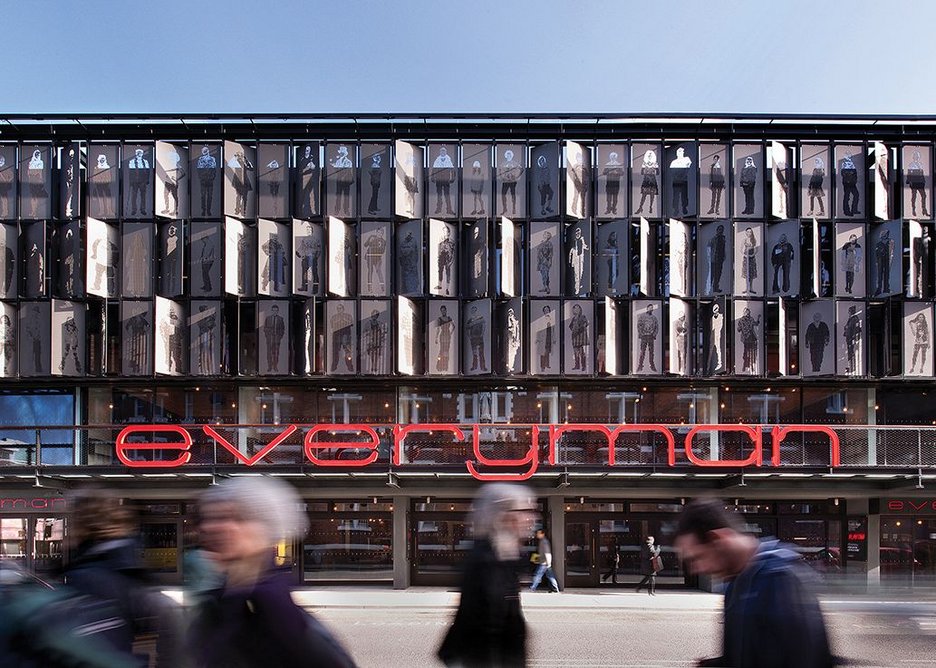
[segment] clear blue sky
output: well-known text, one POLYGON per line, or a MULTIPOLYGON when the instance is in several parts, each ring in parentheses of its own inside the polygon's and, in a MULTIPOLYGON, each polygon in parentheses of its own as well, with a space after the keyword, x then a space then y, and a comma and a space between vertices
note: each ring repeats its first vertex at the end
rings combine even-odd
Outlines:
POLYGON ((936 113, 936 81, 932 75, 936 54, 936 3, 869 0, 644 0, 636 1, 414 0, 226 0, 1 0, 3 58, 0 76, 5 93, 0 112, 670 112, 936 113))

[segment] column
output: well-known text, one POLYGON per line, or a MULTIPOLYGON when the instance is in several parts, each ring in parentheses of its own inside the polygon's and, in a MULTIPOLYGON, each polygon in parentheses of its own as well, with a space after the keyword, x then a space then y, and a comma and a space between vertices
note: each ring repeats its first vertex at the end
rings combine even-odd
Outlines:
POLYGON ((564 580, 565 572, 566 541, 565 536, 565 509, 562 496, 550 496, 547 503, 551 524, 547 529, 552 531, 549 535, 552 547, 553 563, 553 569, 561 589, 566 589, 564 580))
POLYGON ((408 558, 408 543, 409 535, 407 523, 409 504, 409 498, 404 496, 393 496, 393 505, 392 518, 393 584, 394 589, 403 589, 408 588, 410 579, 410 566, 408 558))

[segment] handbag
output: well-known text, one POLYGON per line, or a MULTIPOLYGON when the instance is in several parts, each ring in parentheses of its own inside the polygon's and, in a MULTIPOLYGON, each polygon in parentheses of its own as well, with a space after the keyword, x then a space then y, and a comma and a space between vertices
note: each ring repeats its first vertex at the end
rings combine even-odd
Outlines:
POLYGON ((664 568, 662 561, 662 559, 659 555, 651 558, 651 566, 654 573, 655 574, 663 570, 664 568))
POLYGON ((539 564, 540 560, 540 556, 538 552, 533 552, 530 556, 530 563, 535 564, 539 564))

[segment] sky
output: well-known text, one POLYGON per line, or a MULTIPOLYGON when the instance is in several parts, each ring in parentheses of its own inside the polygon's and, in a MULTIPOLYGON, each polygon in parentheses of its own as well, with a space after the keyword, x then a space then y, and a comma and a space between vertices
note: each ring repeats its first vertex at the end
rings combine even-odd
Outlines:
POLYGON ((290 113, 562 113, 742 113, 923 114, 936 112, 936 86, 930 73, 936 58, 936 4, 930 1, 828 0, 539 0, 329 0, 83 0, 0 0, 5 47, 0 76, 6 95, 0 113, 290 113))

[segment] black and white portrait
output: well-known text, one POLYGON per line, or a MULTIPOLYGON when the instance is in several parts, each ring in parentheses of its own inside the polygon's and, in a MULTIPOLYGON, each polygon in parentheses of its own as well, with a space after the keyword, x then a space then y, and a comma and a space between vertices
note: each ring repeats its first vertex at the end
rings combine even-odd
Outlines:
POLYGON ((739 375, 764 375, 766 367, 764 357, 765 343, 764 339, 765 321, 764 302, 756 300, 738 299, 733 302, 734 314, 734 321, 732 330, 734 359, 734 374, 739 375))
POLYGON ((565 270, 567 278, 567 289, 566 294, 570 296, 583 297, 591 294, 591 279, 592 273, 591 260, 593 251, 592 244, 591 225, 586 221, 581 221, 573 224, 566 229, 565 260, 565 270))
POLYGON ((597 148, 597 162, 595 169, 596 190, 595 195, 595 215, 600 218, 612 219, 626 217, 629 210, 627 206, 627 185, 626 144, 599 144, 597 148))
POLYGON ((498 291, 502 296, 511 297, 518 295, 521 284, 521 277, 517 274, 521 264, 519 253, 522 231, 521 227, 508 218, 502 216, 498 227, 500 238, 500 247, 497 252, 496 259, 497 267, 496 271, 500 280, 498 291))
MULTIPOLYGON (((121 256, 124 260, 121 275, 121 293, 124 298, 151 298, 153 294, 153 282, 155 227, 152 223, 128 223, 121 225, 121 256)), ((72 254, 71 258, 66 257, 63 262, 68 265, 70 258, 73 265, 76 255, 72 254)))
POLYGON ((251 146, 236 142, 224 141, 224 215, 236 217, 242 219, 256 219, 256 194, 257 174, 256 149, 251 146))
POLYGON ((274 143, 260 142, 257 148, 257 159, 258 217, 279 220, 290 218, 289 201, 289 145, 284 143, 274 143))
POLYGON ((907 289, 907 296, 926 299, 932 295, 932 262, 933 250, 931 225, 927 223, 921 223, 914 220, 908 220, 907 225, 909 231, 910 257, 909 279, 907 289))
POLYGON ((828 170, 831 163, 831 150, 827 144, 800 144, 800 187, 802 207, 802 215, 818 219, 826 219, 831 217, 832 209, 830 196, 832 180, 828 170))
POLYGON ((400 217, 407 218, 421 218, 423 214, 423 197, 425 190, 423 179, 423 148, 410 143, 397 140, 394 145, 395 177, 395 214, 400 217))
POLYGON ((693 275, 692 266, 692 249, 690 233, 690 225, 675 219, 669 219, 668 226, 669 260, 669 294, 684 297, 692 296, 692 279, 693 275))
POLYGON ((733 241, 730 225, 727 221, 717 221, 700 225, 698 235, 697 269, 698 273, 697 280, 700 295, 705 296, 720 295, 731 291, 732 283, 732 273, 733 241))
POLYGON ((365 221, 360 224, 360 243, 359 264, 360 268, 358 282, 360 296, 381 297, 389 296, 390 292, 389 279, 392 275, 390 271, 391 225, 385 222, 373 222, 365 221))
POLYGON ((352 374, 357 374, 357 343, 358 337, 355 310, 356 305, 353 301, 337 300, 331 300, 326 303, 326 317, 325 321, 327 373, 335 375, 352 374))
POLYGON ((454 375, 458 373, 460 354, 460 336, 461 326, 459 310, 459 302, 455 300, 431 300, 428 305, 427 330, 428 362, 427 373, 431 375, 454 375))
POLYGON ((257 309, 257 340, 258 344, 257 367, 258 375, 285 375, 290 373, 289 352, 289 338, 287 334, 290 330, 289 315, 289 301, 272 301, 259 301, 257 309))
MULTIPOLYGON (((932 144, 908 144, 901 147, 903 181, 902 185, 903 217, 927 220, 932 220, 932 144)), ((2 215, 2 204, 0 204, 0 215, 2 215)))
POLYGON ((327 264, 328 269, 327 274, 328 290, 331 294, 342 297, 349 297, 355 295, 356 285, 356 233, 354 225, 343 221, 330 215, 327 222, 328 245, 327 264))
POLYGON ((317 302, 317 298, 313 297, 303 301, 301 314, 303 319, 299 325, 300 334, 297 340, 299 365, 302 374, 309 375, 321 373, 324 362, 320 353, 324 350, 324 338, 322 338, 318 328, 320 317, 321 304, 317 302))
POLYGON ((734 215, 738 218, 764 218, 764 148, 762 144, 735 144, 733 148, 734 154, 733 165, 734 201, 734 215))
POLYGON ((196 222, 189 225, 190 232, 188 253, 189 267, 189 290, 191 295, 195 297, 222 297, 223 289, 221 282, 223 226, 219 223, 200 223, 196 222))
POLYGON ((627 246, 629 227, 629 223, 624 221, 598 224, 596 246, 593 254, 595 265, 595 274, 598 294, 608 296, 616 296, 627 295, 629 288, 629 264, 627 246))
MULTIPOLYGON (((18 311, 19 323, 18 349, 19 353, 19 376, 46 376, 51 375, 51 304, 48 300, 43 302, 20 302, 18 311)), ((56 358, 55 362, 56 366, 60 360, 56 358)))
POLYGON ((389 375, 392 371, 392 341, 390 325, 390 302, 383 300, 361 300, 360 305, 359 329, 360 373, 367 375, 389 375))
POLYGON ((447 297, 458 295, 458 268, 457 225, 439 220, 429 219, 429 294, 447 297))
POLYGON ((360 183, 362 216, 371 218, 375 217, 388 218, 393 214, 391 203, 392 197, 392 163, 390 157, 390 146, 386 144, 365 144, 360 145, 360 164, 361 176, 360 183))
MULTIPOLYGON (((489 225, 486 219, 480 219, 469 225, 466 229, 466 236, 464 246, 466 254, 465 259, 467 279, 468 295, 472 297, 482 297, 488 294, 489 286, 489 260, 488 249, 489 225)), ((555 243, 558 245, 558 238, 555 243)))
POLYGON ((835 302, 836 314, 836 374, 843 376, 866 376, 865 346, 866 336, 866 313, 865 302, 841 301, 835 302))
POLYGON ((292 256, 293 278, 293 294, 305 296, 322 296, 324 292, 324 263, 325 235, 322 225, 303 220, 294 219, 292 223, 292 256))
POLYGON ((1 224, 0 229, 0 298, 8 299, 17 297, 19 290, 19 277, 22 272, 18 258, 20 249, 18 241, 17 226, 13 224, 1 224))
POLYGON ((118 156, 119 146, 115 144, 104 144, 90 143, 89 149, 87 173, 88 183, 88 209, 90 217, 105 220, 111 220, 118 218, 118 196, 119 190, 118 175, 119 165, 118 156))
POLYGON ((634 300, 631 304, 630 320, 631 324, 631 373, 635 375, 658 375, 662 373, 663 349, 662 303, 658 301, 644 300, 634 300))
POLYGON ((867 207, 865 187, 866 180, 865 167, 865 150, 863 145, 857 144, 836 144, 834 148, 835 166, 835 186, 836 190, 835 203, 835 214, 837 218, 864 218, 867 207))
POLYGON ((116 296, 117 284, 117 265, 119 253, 118 238, 118 232, 116 228, 100 220, 89 218, 86 223, 86 260, 85 265, 86 275, 85 280, 87 293, 105 298, 111 298, 116 296))
POLYGON ((871 154, 873 161, 872 176, 874 203, 874 216, 880 220, 887 220, 893 218, 892 196, 893 184, 892 151, 883 142, 873 142, 871 154))
POLYGON ((85 324, 85 305, 69 301, 57 300, 52 300, 51 343, 52 362, 51 369, 52 375, 67 376, 82 376, 86 371, 85 345, 87 338, 87 332, 85 324))
POLYGON ((934 365, 931 348, 931 342, 933 338, 933 304, 914 302, 903 302, 903 330, 902 334, 903 350, 903 372, 905 376, 930 377, 934 376, 934 365))
POLYGON ((15 144, 0 144, 0 220, 13 220, 17 218, 17 207, 16 207, 18 188, 16 169, 17 161, 15 144))
POLYGON ((185 146, 157 140, 155 149, 156 159, 155 190, 156 214, 160 217, 179 220, 189 218, 191 209, 189 193, 190 173, 189 151, 185 146))
POLYGON ((661 180, 662 174, 660 166, 662 147, 659 143, 646 144, 642 143, 632 143, 631 148, 631 207, 634 216, 642 216, 649 219, 663 217, 662 202, 658 201, 661 190, 661 180))
POLYGON ((462 217, 488 217, 491 213, 491 188, 492 184, 491 171, 491 146, 484 144, 462 144, 462 217))
POLYGON ((698 185, 698 146, 693 142, 683 142, 675 144, 668 144, 665 148, 665 161, 667 167, 665 171, 665 195, 667 199, 669 216, 675 218, 682 218, 696 215, 697 211, 698 185))
POLYGON ((47 258, 47 228, 45 222, 34 222, 21 225, 21 233, 22 245, 20 249, 20 256, 25 273, 24 290, 24 296, 28 298, 43 297, 47 295, 49 276, 47 258))
POLYGON ((522 144, 497 144, 495 153, 497 181, 495 195, 497 210, 497 215, 515 218, 526 218, 526 146, 522 144))
POLYGON ((463 325, 462 332, 462 372, 467 375, 475 375, 491 373, 492 325, 492 303, 490 299, 482 299, 464 303, 462 318, 463 325))
POLYGON ((560 166, 559 162, 560 148, 558 141, 533 146, 531 153, 532 202, 532 215, 546 218, 555 216, 559 211, 559 200, 560 166))
POLYGON ((228 217, 225 221, 224 276, 225 290, 227 294, 243 297, 255 294, 256 285, 255 281, 256 275, 255 264, 257 253, 255 243, 255 229, 234 218, 228 217))
POLYGON ((778 296, 789 297, 798 295, 800 290, 800 265, 801 259, 800 226, 799 221, 787 221, 767 225, 767 259, 766 276, 769 296, 774 297, 778 296))
POLYGON ((294 206, 295 218, 308 219, 321 215, 321 174, 320 151, 318 142, 304 142, 295 146, 295 174, 294 179, 295 189, 294 206))
POLYGON ((404 295, 420 295, 424 293, 423 262, 423 228, 421 220, 414 220, 398 225, 396 232, 397 293, 404 295))
POLYGON ((835 226, 835 235, 834 254, 835 268, 834 291, 835 296, 861 298, 866 296, 866 272, 865 268, 866 248, 865 227, 863 223, 839 222, 835 226))
POLYGON ((18 319, 15 305, 7 303, 0 302, 0 378, 12 378, 16 376, 18 371, 18 362, 17 345, 18 341, 17 330, 18 319))
POLYGON ((414 301, 402 296, 397 296, 397 323, 396 327, 397 355, 397 369, 400 374, 407 375, 416 375, 423 373, 423 356, 425 349, 421 341, 425 331, 422 321, 422 312, 414 301))
POLYGON ((290 230, 287 225, 266 219, 259 219, 257 226, 258 241, 257 245, 259 274, 258 279, 258 294, 274 297, 284 297, 289 295, 291 274, 290 267, 290 230))
POLYGON ((58 217, 62 219, 73 219, 80 217, 80 206, 82 189, 81 166, 81 148, 77 142, 71 142, 59 148, 59 190, 58 217))
POLYGON ((734 266, 736 270, 734 274, 734 295, 753 297, 764 297, 764 224, 759 222, 735 222, 734 227, 734 253, 735 257, 734 266))
POLYGON ((566 174, 566 215, 573 218, 584 219, 592 214, 590 198, 592 181, 592 156, 591 149, 576 142, 568 141, 565 144, 566 174))
POLYGON ((524 343, 522 303, 521 298, 517 297, 506 302, 498 303, 497 308, 497 346, 499 361, 496 370, 507 375, 519 374, 523 372, 523 358, 521 354, 524 343))
POLYGON ((327 143, 325 148, 326 160, 326 211, 329 215, 344 218, 355 218, 357 214, 357 167, 356 144, 348 142, 327 143))
POLYGON ((147 376, 153 374, 154 320, 152 301, 129 301, 125 300, 120 303, 121 374, 125 376, 147 376))
POLYGON ((802 376, 832 375, 835 370, 835 346, 832 338, 835 320, 834 302, 827 300, 817 300, 802 303, 800 313, 799 325, 800 331, 800 364, 802 376))
POLYGON ((562 292, 559 279, 560 273, 560 226, 559 222, 533 221, 530 225, 530 234, 527 265, 530 269, 529 282, 531 294, 537 296, 557 296, 562 292))
POLYGON ((771 192, 771 212, 774 217, 782 219, 791 218, 795 216, 791 194, 791 189, 793 185, 793 179, 792 150, 783 144, 775 141, 770 144, 771 192))
POLYGON ((181 221, 171 221, 158 224, 158 240, 159 275, 158 290, 160 295, 169 298, 181 297, 183 293, 184 255, 184 228, 181 221))
POLYGON ((902 263, 903 251, 901 221, 891 221, 873 226, 868 234, 870 254, 869 262, 870 268, 870 294, 874 297, 884 297, 898 294, 903 292, 902 278, 903 280, 902 263))
POLYGON ((428 164, 429 187, 428 192, 429 206, 428 211, 438 218, 456 218, 458 207, 457 160, 457 144, 430 144, 428 148, 429 155, 428 164))
POLYGON ((562 323, 560 302, 556 300, 530 300, 529 353, 528 368, 531 375, 557 375, 561 374, 560 355, 560 327, 562 323))
POLYGON ((200 301, 192 300, 190 304, 190 308, 188 320, 189 346, 189 374, 199 376, 209 376, 218 375, 222 373, 221 356, 222 334, 221 317, 222 319, 221 303, 213 301, 200 301))
POLYGON ((137 144, 125 143, 122 148, 123 182, 123 218, 145 219, 154 217, 154 176, 155 172, 154 149, 154 144, 137 144))
POLYGON ((155 305, 156 321, 154 361, 154 366, 156 374, 175 375, 183 375, 186 371, 187 356, 185 349, 189 341, 186 329, 185 309, 183 304, 157 296, 155 305))
POLYGON ((594 361, 595 355, 594 346, 595 334, 594 311, 594 302, 590 300, 566 300, 563 304, 563 373, 571 375, 590 375, 594 373, 594 361))
POLYGON ((713 301, 700 304, 702 317, 704 357, 703 375, 710 376, 722 374, 729 372, 729 362, 727 355, 728 328, 730 324, 726 325, 727 316, 726 307, 727 300, 723 297, 719 297, 713 301))
POLYGON ((705 219, 720 219, 727 218, 729 213, 729 199, 726 195, 729 190, 731 167, 727 144, 715 143, 701 143, 699 147, 699 158, 698 167, 700 192, 699 207, 699 217, 705 219))
POLYGON ((692 305, 688 302, 675 298, 670 298, 669 306, 669 373, 684 376, 690 375, 693 370, 691 354, 693 349, 692 341, 694 340, 694 321, 692 313, 692 305))
POLYGON ((222 166, 221 145, 217 144, 192 144, 190 153, 191 165, 190 175, 192 199, 191 208, 192 216, 196 218, 221 218, 221 209, 222 181, 220 174, 222 166))
POLYGON ((29 220, 44 220, 51 217, 51 181, 52 155, 50 145, 39 145, 23 144, 20 149, 19 181, 20 209, 20 217, 29 220))

